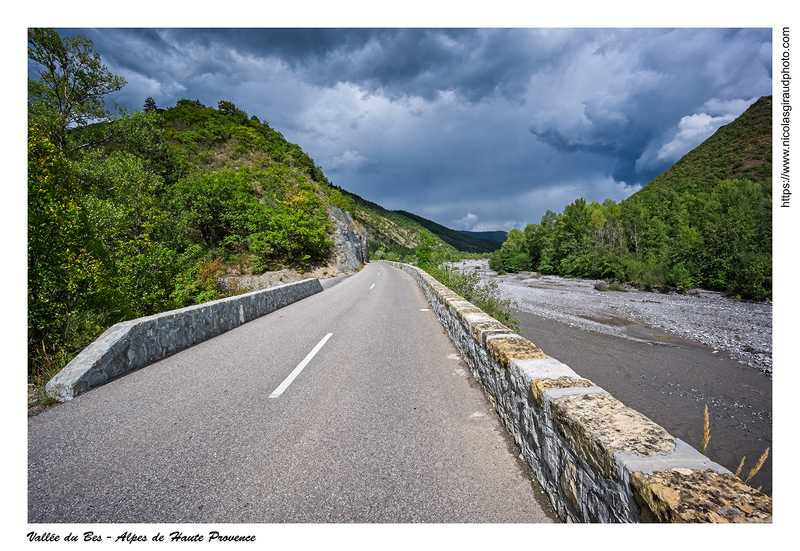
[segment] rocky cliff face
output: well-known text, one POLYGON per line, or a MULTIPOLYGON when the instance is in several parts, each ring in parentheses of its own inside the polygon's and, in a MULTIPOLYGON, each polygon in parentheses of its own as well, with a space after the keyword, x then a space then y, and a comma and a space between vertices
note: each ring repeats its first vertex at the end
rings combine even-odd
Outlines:
POLYGON ((348 212, 344 212, 339 208, 331 206, 330 211, 330 216, 334 223, 333 237, 335 250, 334 258, 330 266, 335 268, 341 273, 348 273, 356 271, 361 264, 369 261, 369 243, 366 230, 358 225, 348 212))

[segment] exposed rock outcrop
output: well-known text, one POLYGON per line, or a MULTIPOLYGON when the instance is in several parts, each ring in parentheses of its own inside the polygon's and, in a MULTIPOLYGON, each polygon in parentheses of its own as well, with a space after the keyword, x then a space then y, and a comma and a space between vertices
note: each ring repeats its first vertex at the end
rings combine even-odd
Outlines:
POLYGON ((354 221, 349 212, 344 212, 338 208, 331 205, 330 216, 334 223, 333 236, 335 252, 331 266, 336 268, 341 273, 348 273, 356 271, 361 264, 369 261, 369 243, 365 229, 361 227, 354 221))

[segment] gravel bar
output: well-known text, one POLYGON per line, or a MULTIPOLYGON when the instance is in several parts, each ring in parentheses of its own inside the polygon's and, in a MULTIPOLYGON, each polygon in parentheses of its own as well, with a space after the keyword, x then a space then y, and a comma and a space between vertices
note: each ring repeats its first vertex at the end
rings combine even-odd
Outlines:
POLYGON ((466 260, 452 265, 461 270, 476 270, 484 280, 497 282, 501 298, 513 300, 520 310, 586 330, 600 332, 634 340, 647 340, 637 336, 636 325, 659 330, 684 340, 702 344, 729 355, 732 359, 772 376, 772 302, 747 302, 734 300, 723 293, 696 289, 683 294, 675 292, 665 293, 640 291, 630 286, 624 291, 600 291, 594 286, 602 287, 601 280, 583 279, 572 279, 532 272, 500 275, 488 267, 488 260, 466 260))

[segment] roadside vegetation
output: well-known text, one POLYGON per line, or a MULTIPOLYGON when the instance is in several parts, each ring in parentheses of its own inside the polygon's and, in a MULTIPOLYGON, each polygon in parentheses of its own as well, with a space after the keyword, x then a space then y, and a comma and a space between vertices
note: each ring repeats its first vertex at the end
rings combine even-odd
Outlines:
POLYGON ((458 259, 461 253, 414 220, 363 199, 330 183, 314 160, 267 123, 222 99, 213 107, 191 99, 179 99, 173 107, 159 107, 153 98, 144 98, 142 110, 107 109, 105 96, 126 86, 124 79, 109 72, 87 38, 68 39, 52 29, 32 28, 28 34, 29 79, 28 84, 28 362, 29 397, 38 404, 48 402, 43 385, 84 348, 114 323, 222 298, 239 290, 220 281, 227 274, 253 274, 289 268, 301 272, 330 263, 333 257, 331 206, 347 211, 367 229, 372 257, 415 262, 416 248, 425 235, 432 240, 434 249, 443 259, 458 259))
POLYGON ((437 254, 433 248, 434 242, 430 236, 426 236, 416 249, 416 264, 438 281, 513 331, 521 335, 522 331, 518 320, 512 315, 511 309, 517 305, 510 300, 501 298, 498 283, 491 281, 483 281, 477 271, 462 271, 452 267, 450 263, 469 258, 480 258, 486 255, 463 253, 459 255, 449 254, 445 255, 437 254))
POLYGON ((107 110, 105 96, 126 86, 125 80, 108 72, 89 39, 61 37, 54 29, 34 28, 28 32, 29 81, 28 112, 28 371, 30 395, 41 404, 44 384, 80 351, 114 323, 217 299, 231 293, 220 285, 220 277, 230 270, 251 273, 287 267, 300 270, 326 263, 331 252, 329 205, 352 211, 354 200, 330 184, 311 158, 266 123, 223 100, 215 108, 187 98, 164 110, 151 98, 145 98, 142 111, 107 110))
POLYGON ((772 296, 771 125, 771 97, 764 97, 751 106, 742 116, 725 126, 663 174, 621 203, 608 199, 601 203, 577 199, 559 214, 548 210, 539 223, 528 224, 524 230, 512 230, 501 248, 490 255, 490 267, 500 272, 538 271, 545 274, 603 279, 611 282, 632 283, 642 289, 672 288, 681 291, 697 288, 723 291, 736 298, 761 300, 772 296))

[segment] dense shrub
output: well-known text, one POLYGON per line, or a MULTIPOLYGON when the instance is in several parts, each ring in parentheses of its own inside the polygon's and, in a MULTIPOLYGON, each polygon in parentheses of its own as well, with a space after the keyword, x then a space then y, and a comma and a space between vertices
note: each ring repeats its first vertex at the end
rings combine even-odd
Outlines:
POLYGON ((444 264, 428 264, 421 267, 435 279, 503 324, 517 333, 521 334, 520 322, 511 314, 511 309, 517 305, 511 301, 501 297, 497 283, 492 281, 482 281, 479 274, 474 271, 461 271, 444 264))
POLYGON ((70 173, 68 163, 61 153, 36 126, 30 126, 28 137, 28 322, 29 372, 46 363, 53 363, 52 358, 58 357, 51 369, 59 369, 106 324, 113 311, 121 306, 118 296, 109 284, 111 268, 101 243, 94 231, 80 199, 79 189, 70 173))

